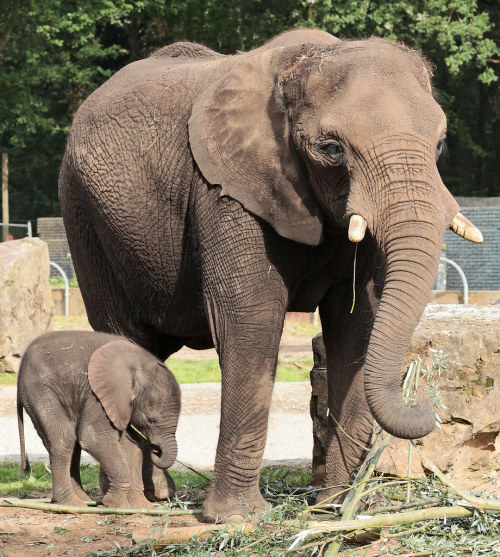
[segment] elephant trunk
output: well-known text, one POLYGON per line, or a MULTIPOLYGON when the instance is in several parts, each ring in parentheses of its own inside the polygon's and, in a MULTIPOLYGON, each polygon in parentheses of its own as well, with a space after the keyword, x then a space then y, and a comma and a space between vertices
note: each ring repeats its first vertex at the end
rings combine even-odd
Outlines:
POLYGON ((167 469, 173 465, 177 457, 177 453, 178 449, 176 440, 174 434, 165 439, 160 440, 156 444, 154 440, 150 440, 151 448, 151 458, 154 465, 161 469, 167 469))
POLYGON ((409 218, 400 211, 398 215, 392 215, 389 209, 386 231, 383 238, 378 238, 386 261, 384 286, 367 352, 365 367, 365 391, 368 404, 372 414, 381 427, 396 437, 407 439, 421 438, 431 432, 435 424, 435 415, 431 408, 420 405, 408 406, 403 400, 401 388, 401 373, 403 360, 413 332, 428 301, 434 283, 438 265, 443 231, 440 225, 443 216, 436 215, 432 218, 409 218))

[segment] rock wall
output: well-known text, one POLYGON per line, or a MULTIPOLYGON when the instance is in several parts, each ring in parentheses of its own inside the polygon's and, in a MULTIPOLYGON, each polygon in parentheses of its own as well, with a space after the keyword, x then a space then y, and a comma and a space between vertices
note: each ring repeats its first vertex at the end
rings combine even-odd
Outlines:
MULTIPOLYGON (((437 380, 443 404, 438 410, 442 423, 442 429, 437 428, 426 437, 418 441, 429 458, 460 485, 470 487, 482 484, 484 489, 491 484, 491 479, 500 475, 500 305, 493 304, 481 307, 457 305, 428 305, 412 338, 406 358, 406 365, 419 355, 423 360, 422 368, 429 368, 435 359, 429 348, 443 351, 447 367, 437 380)), ((324 474, 324 443, 327 422, 326 411, 328 407, 326 386, 325 357, 322 338, 319 334, 313 341, 315 366, 311 374, 312 390, 311 409, 314 437, 313 462, 313 473, 315 481, 321 481, 324 474)), ((400 476, 407 476, 409 441, 392 438, 378 465, 379 472, 400 476)), ((418 400, 432 407, 433 399, 430 395, 425 379, 420 382, 418 400)), ((421 477, 427 472, 414 451, 411 476, 421 477)))
POLYGON ((21 355, 28 344, 37 336, 46 331, 50 324, 53 312, 53 305, 49 281, 49 255, 47 245, 38 238, 26 238, 0 243, 0 372, 16 372, 19 366, 21 355))

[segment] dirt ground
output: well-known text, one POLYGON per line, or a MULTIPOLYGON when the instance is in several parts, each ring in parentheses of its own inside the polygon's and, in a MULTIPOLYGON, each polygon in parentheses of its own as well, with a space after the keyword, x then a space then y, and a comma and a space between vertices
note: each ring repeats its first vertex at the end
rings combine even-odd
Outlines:
MULTIPOLYGON (((124 516, 120 515, 59 514, 37 510, 0 507, 0 557, 50 556, 56 557, 63 556, 86 557, 97 551, 114 551, 119 546, 127 549, 133 547, 132 531, 152 530, 152 537, 158 532, 162 524, 158 517, 139 515, 124 516)), ((197 516, 177 516, 169 518, 168 525, 183 526, 199 524, 197 516)))
MULTIPOLYGON (((131 534, 139 530, 143 539, 145 531, 152 530, 153 537, 163 525, 158 517, 140 515, 122 516, 124 515, 59 514, 45 511, 6 507, 0 507, 0 557, 51 556, 56 557, 69 555, 77 557, 88 557, 93 552, 112 552, 117 549, 117 544, 125 550, 135 545, 131 534)), ((294 339, 283 339, 280 356, 292 355, 298 357, 311 354, 311 339, 299 337, 294 339)), ((299 403, 288 400, 286 393, 276 388, 277 407, 281 410, 285 407, 291 413, 277 420, 291 425, 301 412, 308 414, 308 409, 294 408, 299 403)), ((196 351, 184 347, 175 357, 187 359, 209 359, 217 357, 214 350, 196 351)), ((169 517, 168 526, 186 526, 198 524, 200 519, 195 515, 169 517)), ((275 441, 281 455, 287 456, 287 450, 275 441)), ((185 413, 190 409, 189 396, 184 399, 185 413)), ((309 428, 301 428, 305 429, 304 436, 310 442, 309 428)), ((304 395, 301 405, 308 406, 308 397, 304 395)), ((197 441, 197 451, 202 452, 202 442, 197 441)), ((300 435, 296 433, 294 441, 300 445, 300 435)), ((50 493, 36 495, 38 497, 50 497, 50 493)), ((276 439, 288 440, 282 434, 276 439)), ((200 468, 200 462, 193 462, 200 468)), ((269 442, 274 438, 270 433, 269 442)), ((218 429, 214 426, 214 430, 216 435, 218 429)), ((196 385, 187 388, 195 389, 196 385)), ((219 396, 217 391, 217 405, 219 396)))

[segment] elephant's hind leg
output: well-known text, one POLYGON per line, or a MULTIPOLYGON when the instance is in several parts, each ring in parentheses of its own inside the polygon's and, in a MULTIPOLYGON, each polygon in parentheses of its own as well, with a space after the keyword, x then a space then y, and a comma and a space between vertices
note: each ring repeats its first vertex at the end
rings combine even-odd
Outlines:
POLYGON ((51 424, 50 428, 43 428, 43 432, 36 427, 49 454, 52 479, 53 503, 74 506, 85 506, 85 501, 88 497, 82 489, 78 492, 75 491, 75 483, 71 473, 72 461, 75 445, 77 441, 76 436, 75 425, 69 421, 62 409, 51 406, 50 411, 51 415, 50 420, 51 424))
POLYGON ((74 492, 76 496, 85 501, 92 501, 91 497, 85 492, 82 486, 80 471, 81 448, 78 442, 76 442, 74 448, 71 460, 70 473, 74 492))

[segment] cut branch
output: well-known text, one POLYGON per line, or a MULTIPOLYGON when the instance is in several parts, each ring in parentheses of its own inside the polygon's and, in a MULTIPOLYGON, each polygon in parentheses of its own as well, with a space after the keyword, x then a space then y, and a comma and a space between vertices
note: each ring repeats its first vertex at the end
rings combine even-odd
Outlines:
POLYGON ((71 514, 97 514, 101 515, 112 514, 122 515, 141 514, 156 516, 161 516, 166 515, 173 516, 192 515, 201 514, 201 510, 197 509, 191 510, 171 509, 167 507, 157 507, 152 509, 146 508, 116 508, 87 506, 83 507, 59 505, 36 500, 25 500, 14 498, 5 498, 0 500, 0 507, 14 507, 31 509, 48 511, 56 513, 71 514))

